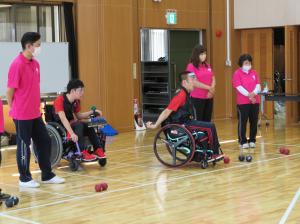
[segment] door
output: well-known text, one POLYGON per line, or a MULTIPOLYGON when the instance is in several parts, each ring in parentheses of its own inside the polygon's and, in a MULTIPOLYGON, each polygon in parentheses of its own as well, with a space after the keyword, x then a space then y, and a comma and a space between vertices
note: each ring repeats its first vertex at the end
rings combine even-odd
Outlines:
POLYGON ((183 71, 185 71, 187 65, 191 56, 192 51, 195 46, 195 45, 199 44, 201 40, 200 37, 200 31, 190 31, 174 30, 170 30, 169 37, 169 46, 170 52, 169 50, 170 74, 170 80, 171 96, 173 96, 175 92, 178 87, 178 74, 183 71))
MULTIPOLYGON (((299 62, 298 54, 299 46, 299 28, 295 26, 286 26, 285 29, 285 91, 286 95, 292 95, 299 94, 299 70, 298 66, 299 62)), ((294 123, 299 121, 299 109, 298 107, 299 103, 295 102, 286 102, 286 123, 294 123)))
MULTIPOLYGON (((241 30, 241 37, 242 53, 248 53, 252 55, 253 59, 253 67, 257 72, 260 78, 262 85, 265 81, 268 85, 269 89, 273 87, 273 31, 270 27, 270 29, 261 29, 241 30)), ((266 115, 269 119, 273 119, 273 115, 274 115, 273 111, 274 105, 273 107, 273 102, 267 102, 265 106, 265 111, 264 111, 266 115)), ((263 89, 263 84, 262 87, 263 89)))

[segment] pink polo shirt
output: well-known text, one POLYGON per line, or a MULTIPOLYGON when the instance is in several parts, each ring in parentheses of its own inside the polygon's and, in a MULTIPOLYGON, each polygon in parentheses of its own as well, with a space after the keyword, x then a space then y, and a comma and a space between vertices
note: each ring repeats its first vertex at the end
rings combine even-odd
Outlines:
POLYGON ((29 60, 20 53, 14 60, 10 66, 9 71, 8 78, 7 87, 16 89, 15 90, 12 103, 12 107, 10 112, 10 116, 14 119, 21 120, 29 120, 37 118, 41 116, 40 107, 40 68, 39 64, 35 59, 29 60))
MULTIPOLYGON (((240 67, 239 69, 237 69, 233 75, 232 82, 233 87, 236 89, 237 94, 237 96, 236 101, 238 105, 245 104, 251 104, 251 102, 249 99, 249 97, 242 95, 236 88, 239 86, 241 86, 246 89, 249 93, 253 92, 255 89, 257 84, 260 84, 260 81, 256 71, 251 69, 248 74, 244 72, 240 67)), ((255 98, 257 104, 260 103, 260 99, 258 95, 257 94, 255 98)))
POLYGON ((3 110, 3 106, 1 98, 0 99, 0 133, 3 133, 4 131, 4 121, 3 110))
MULTIPOLYGON (((187 66, 186 70, 191 72, 195 73, 196 77, 198 80, 200 82, 207 85, 211 86, 213 79, 214 74, 213 73, 211 66, 208 64, 200 64, 198 68, 197 68, 191 63, 190 62, 187 66)), ((209 91, 204 89, 199 88, 195 88, 191 93, 190 96, 194 98, 207 99, 207 95, 209 91)))

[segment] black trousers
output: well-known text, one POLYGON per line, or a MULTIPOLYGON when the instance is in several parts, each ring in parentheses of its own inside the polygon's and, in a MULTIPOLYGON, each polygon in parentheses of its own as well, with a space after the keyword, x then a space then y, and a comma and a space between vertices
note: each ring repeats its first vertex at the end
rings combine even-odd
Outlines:
POLYGON ((259 104, 245 104, 241 105, 237 105, 238 119, 238 136, 239 142, 240 144, 244 144, 248 142, 246 135, 247 123, 249 119, 250 127, 250 133, 249 142, 256 142, 257 126, 258 122, 259 108, 259 104))
POLYGON ((186 126, 195 126, 200 127, 200 130, 206 131, 208 134, 209 139, 211 147, 214 152, 214 154, 219 154, 220 152, 220 144, 218 138, 217 132, 214 123, 209 122, 205 122, 194 120, 190 120, 185 123, 186 126))
POLYGON ((207 99, 191 98, 193 106, 194 106, 196 113, 196 120, 201 121, 211 122, 212 115, 213 109, 213 99, 207 99))
POLYGON ((86 135, 89 139, 95 150, 98 148, 103 148, 104 150, 104 143, 101 138, 100 140, 99 138, 94 129, 95 128, 89 127, 88 128, 88 124, 84 122, 77 121, 77 122, 71 124, 71 126, 74 132, 78 137, 78 143, 81 150, 87 149, 86 148, 85 141, 84 139, 86 135))
POLYGON ((36 151, 38 158, 38 163, 41 170, 42 181, 48 180, 54 177, 56 175, 52 172, 50 159, 51 151, 51 140, 48 134, 48 132, 42 119, 37 117, 37 119, 27 120, 14 120, 16 128, 17 142, 17 151, 16 155, 18 168, 20 176, 20 181, 25 182, 32 180, 32 177, 30 171, 30 150, 31 138, 36 146, 36 151))

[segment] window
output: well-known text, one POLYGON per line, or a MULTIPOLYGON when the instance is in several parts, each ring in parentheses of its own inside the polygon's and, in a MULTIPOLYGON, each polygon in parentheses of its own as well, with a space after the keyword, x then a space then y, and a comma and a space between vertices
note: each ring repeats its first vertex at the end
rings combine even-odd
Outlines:
POLYGON ((44 42, 61 42, 66 40, 64 29, 64 24, 63 9, 61 6, 33 5, 22 5, 18 4, 12 5, 0 5, 0 41, 5 42, 19 42, 26 31, 39 32, 41 35, 41 40, 44 42))
POLYGON ((13 39, 13 35, 12 30, 13 32, 13 23, 11 22, 12 16, 11 6, 9 5, 0 5, 0 41, 10 41, 13 39))

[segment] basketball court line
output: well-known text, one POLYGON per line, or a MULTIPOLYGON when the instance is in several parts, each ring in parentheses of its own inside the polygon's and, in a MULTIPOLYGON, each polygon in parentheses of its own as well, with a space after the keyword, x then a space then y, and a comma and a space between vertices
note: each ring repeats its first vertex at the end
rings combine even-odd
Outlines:
MULTIPOLYGON (((77 176, 90 178, 97 179, 97 180, 101 179, 100 177, 88 175, 82 174, 73 173, 65 171, 59 170, 56 171, 67 174, 74 176, 77 176)), ((104 179, 103 177, 103 179, 119 182, 127 184, 136 185, 140 184, 139 183, 127 181, 124 181, 120 179, 110 178, 105 177, 104 179)))
MULTIPOLYGON (((160 183, 171 183, 180 180, 193 177, 205 175, 213 173, 240 168, 245 167, 250 167, 248 166, 256 167, 252 165, 254 165, 262 163, 266 163, 271 161, 289 158, 292 157, 299 156, 300 154, 300 153, 295 153, 297 154, 288 155, 284 157, 273 158, 254 162, 246 164, 243 164, 239 165, 211 171, 192 174, 188 175, 184 175, 179 177, 170 178, 166 181, 159 181, 151 182, 143 184, 137 186, 127 187, 109 191, 104 192, 99 196, 104 195, 110 194, 118 192, 128 191, 129 190, 142 188, 160 183)), ((75 198, 66 199, 59 201, 44 204, 33 206, 23 208, 19 208, 5 212, 0 213, 0 215, 3 214, 7 214, 39 208, 56 205, 73 201, 78 200, 86 199, 95 197, 99 195, 99 193, 95 193, 93 194, 79 197, 75 198)))
POLYGON ((76 196, 74 196, 66 194, 57 193, 44 190, 42 190, 39 188, 24 188, 17 186, 19 185, 8 184, 1 182, 0 181, 0 185, 6 186, 14 188, 17 188, 21 190, 22 191, 27 192, 25 191, 30 192, 30 191, 33 192, 38 192, 45 193, 53 195, 67 197, 76 198, 76 196))
POLYGON ((285 224, 290 214, 295 206, 295 205, 298 200, 300 196, 300 187, 299 187, 297 192, 295 193, 294 197, 290 203, 283 216, 279 222, 279 224, 285 224))
POLYGON ((13 216, 8 215, 6 214, 0 213, 0 216, 6 218, 22 222, 23 223, 35 224, 39 224, 41 223, 37 222, 31 220, 20 218, 13 216))

